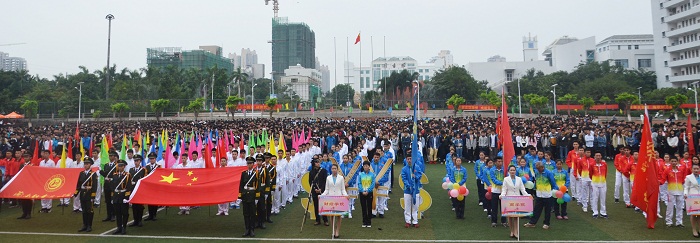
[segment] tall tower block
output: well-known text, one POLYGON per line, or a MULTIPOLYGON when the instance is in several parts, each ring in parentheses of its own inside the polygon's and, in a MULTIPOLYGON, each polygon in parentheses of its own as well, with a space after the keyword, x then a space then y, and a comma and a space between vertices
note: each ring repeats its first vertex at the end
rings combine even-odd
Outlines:
POLYGON ((537 36, 532 36, 528 35, 527 37, 523 37, 523 53, 524 61, 526 62, 533 61, 537 61, 538 59, 538 45, 537 36))

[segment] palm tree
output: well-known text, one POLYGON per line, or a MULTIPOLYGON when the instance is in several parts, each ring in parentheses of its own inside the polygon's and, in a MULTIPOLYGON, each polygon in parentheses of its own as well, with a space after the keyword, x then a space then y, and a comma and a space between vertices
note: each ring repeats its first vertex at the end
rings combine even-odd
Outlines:
POLYGON ((237 96, 241 97, 241 82, 245 82, 249 76, 249 75, 241 70, 241 67, 239 67, 232 73, 232 77, 234 81, 235 80, 237 84, 238 90, 237 96))

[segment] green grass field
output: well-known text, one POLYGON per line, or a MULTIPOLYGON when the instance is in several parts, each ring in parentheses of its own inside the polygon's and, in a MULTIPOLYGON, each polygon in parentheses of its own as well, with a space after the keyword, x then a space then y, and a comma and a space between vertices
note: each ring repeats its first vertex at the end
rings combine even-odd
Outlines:
MULTIPOLYGON (((373 228, 361 228, 360 205, 357 201, 353 219, 344 219, 340 240, 355 239, 415 240, 425 241, 440 240, 479 240, 511 241, 508 229, 501 226, 492 229, 483 209, 477 205, 476 186, 472 168, 474 164, 468 164, 468 187, 470 194, 466 199, 465 221, 456 219, 446 192, 440 187, 444 173, 444 165, 427 165, 426 174, 431 182, 424 186, 433 198, 433 205, 425 214, 425 218, 419 221, 421 228, 404 228, 403 211, 398 203, 404 192, 396 185, 389 201, 389 209, 384 219, 376 218, 372 220, 373 228)), ((590 212, 584 214, 579 206, 569 203, 569 221, 558 220, 553 216, 550 230, 541 229, 543 218, 541 217, 537 228, 521 228, 521 238, 525 240, 546 241, 571 241, 576 240, 599 241, 630 241, 653 240, 669 241, 696 240, 691 234, 690 223, 685 215, 685 228, 667 228, 663 220, 657 221, 655 230, 646 229, 646 223, 642 215, 626 208, 623 203, 615 204, 613 199, 614 169, 608 176, 607 207, 609 219, 593 219, 590 212)), ((4 205, 0 214, 0 239, 4 242, 43 242, 48 241, 71 242, 95 242, 120 241, 124 238, 100 237, 96 236, 115 227, 115 223, 110 222, 104 223, 99 221, 106 216, 104 205, 100 213, 96 213, 94 225, 93 237, 80 237, 69 235, 22 235, 7 232, 32 232, 76 234, 82 223, 80 214, 74 214, 69 207, 63 214, 60 207, 55 207, 51 214, 37 213, 39 203, 36 202, 32 220, 15 220, 21 213, 20 207, 11 209, 4 205)), ((192 237, 239 238, 243 232, 243 223, 241 210, 231 210, 229 216, 216 216, 216 205, 192 210, 192 214, 187 216, 177 215, 177 209, 172 207, 167 211, 160 211, 157 222, 144 222, 144 227, 129 227, 127 237, 140 236, 159 236, 155 238, 129 238, 129 240, 178 242, 179 241, 206 240, 202 238, 189 239, 181 238, 170 239, 161 237, 176 236, 192 237)), ((273 216, 274 223, 267 224, 268 228, 264 230, 256 230, 256 238, 299 239, 330 239, 331 227, 315 226, 308 218, 302 234, 300 230, 303 213, 302 207, 297 199, 277 216, 273 216)), ((401 165, 394 169, 395 177, 399 177, 401 165)), ((665 206, 661 206, 662 213, 665 217, 665 206)), ((608 168, 613 168, 611 162, 608 168)))

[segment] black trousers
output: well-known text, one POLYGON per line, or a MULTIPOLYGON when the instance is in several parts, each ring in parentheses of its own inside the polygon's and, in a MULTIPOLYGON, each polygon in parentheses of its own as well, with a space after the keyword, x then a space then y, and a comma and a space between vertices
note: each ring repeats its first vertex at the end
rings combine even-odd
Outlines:
POLYGON ((266 210, 265 219, 269 221, 270 221, 270 217, 272 210, 271 212, 272 206, 272 201, 273 197, 272 193, 268 192, 267 194, 266 192, 267 197, 265 201, 266 210))
POLYGON ((364 196, 361 192, 359 196, 361 206, 363 225, 371 225, 372 211, 372 207, 373 195, 371 192, 364 196))
POLYGON ((242 210, 243 210, 244 222, 247 231, 248 230, 252 230, 255 228, 256 224, 256 205, 254 200, 247 201, 245 200, 241 202, 242 210))
POLYGON ((545 198, 535 197, 534 214, 531 218, 529 223, 532 224, 536 224, 538 221, 541 214, 544 213, 544 225, 550 225, 551 212, 552 208, 552 198, 545 198))
POLYGON ((115 216, 115 208, 113 204, 112 197, 112 190, 105 189, 103 190, 103 194, 105 201, 107 214, 107 218, 111 218, 115 216))
POLYGON ((93 220, 94 216, 93 203, 91 200, 87 200, 81 199, 80 201, 81 205, 83 222, 83 226, 88 227, 92 227, 93 220))
POLYGON ((155 219, 156 217, 159 206, 155 205, 148 205, 148 210, 149 214, 148 218, 151 219, 155 219))
POLYGON ((132 204, 132 213, 134 217, 134 224, 136 225, 140 224, 143 218, 144 212, 144 208, 145 208, 143 204, 132 204))
MULTIPOLYGON (((497 217, 500 212, 501 211, 500 206, 501 201, 499 197, 502 193, 492 193, 491 204, 491 209, 489 210, 491 213, 491 222, 493 223, 497 223, 497 217)), ((502 216, 501 217, 501 223, 506 223, 506 218, 502 216)))
POLYGON ((114 204, 115 217, 116 215, 117 228, 121 229, 125 229, 126 225, 128 221, 129 214, 128 209, 129 211, 129 204, 127 203, 116 203, 117 204, 114 204))
POLYGON ((491 202, 487 202, 487 201, 485 198, 486 189, 484 189, 483 183, 480 179, 476 179, 476 181, 478 196, 479 202, 481 202, 484 209, 487 209, 489 203, 491 202))
POLYGON ((463 218, 464 216, 465 205, 465 201, 464 199, 460 201, 456 198, 452 198, 452 203, 455 209, 456 217, 459 218, 463 218))
MULTIPOLYGON (((327 216, 323 216, 321 217, 319 214, 319 209, 318 205, 319 200, 318 197, 320 195, 314 192, 315 193, 312 193, 312 198, 314 206, 314 211, 316 219, 316 222, 320 222, 322 217, 324 224, 328 222, 328 220, 327 216)), ((369 204, 369 207, 371 207, 371 204, 369 204)))
POLYGON ((567 202, 562 203, 564 204, 553 203, 554 210, 555 216, 567 216, 567 202))
POLYGON ((267 215, 266 203, 266 199, 264 198, 260 198, 256 206, 257 210, 257 225, 261 225, 265 222, 267 218, 266 213, 267 215))
POLYGON ((33 203, 31 199, 20 199, 19 201, 21 205, 22 211, 22 217, 27 217, 31 216, 32 205, 33 203))

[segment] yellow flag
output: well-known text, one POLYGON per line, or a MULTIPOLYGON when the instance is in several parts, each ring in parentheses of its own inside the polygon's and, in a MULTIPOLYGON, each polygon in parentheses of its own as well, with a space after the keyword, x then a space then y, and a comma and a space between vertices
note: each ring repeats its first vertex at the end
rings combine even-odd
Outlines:
POLYGON ((81 158, 80 156, 79 161, 82 161, 85 155, 86 155, 85 152, 85 151, 82 139, 80 139, 80 148, 81 158))
POLYGON ((278 107, 276 111, 279 113, 280 111, 280 109, 278 107))
POLYGON ((686 113, 685 109, 680 109, 682 110, 682 114, 685 115, 686 113))
POLYGON ((621 108, 619 111, 620 114, 623 114, 623 112, 621 108))
POLYGON ((277 150, 274 142, 274 138, 271 134, 270 136, 269 143, 269 153, 270 153, 275 156, 277 156, 277 150))
POLYGON ((284 133, 280 132, 279 137, 278 144, 279 142, 278 149, 282 150, 283 154, 283 157, 287 158, 286 157, 286 148, 284 140, 283 134, 284 133))
POLYGON ((288 110, 289 110, 289 103, 286 103, 285 105, 285 109, 288 110))
POLYGON ((60 163, 60 168, 66 168, 66 144, 64 143, 62 147, 62 153, 60 163))
POLYGON ((373 107, 370 106, 369 109, 369 113, 373 113, 373 107))

